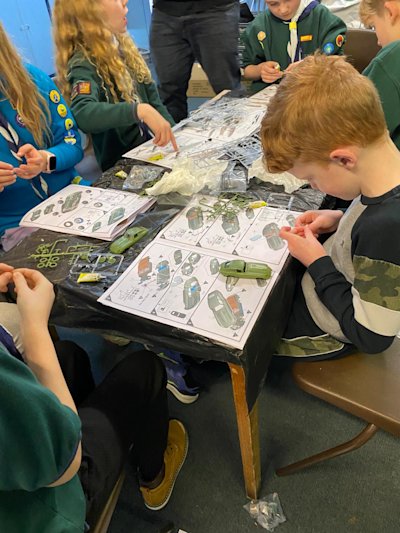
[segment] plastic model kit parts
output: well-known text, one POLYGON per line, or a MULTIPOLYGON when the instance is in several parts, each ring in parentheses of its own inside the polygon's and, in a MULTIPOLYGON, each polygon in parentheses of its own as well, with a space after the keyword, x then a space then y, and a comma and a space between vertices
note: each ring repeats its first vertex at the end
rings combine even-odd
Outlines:
POLYGON ((233 260, 222 263, 220 266, 219 270, 221 274, 227 277, 243 278, 250 279, 269 279, 272 274, 271 268, 267 264, 263 263, 247 262, 243 260, 233 260))

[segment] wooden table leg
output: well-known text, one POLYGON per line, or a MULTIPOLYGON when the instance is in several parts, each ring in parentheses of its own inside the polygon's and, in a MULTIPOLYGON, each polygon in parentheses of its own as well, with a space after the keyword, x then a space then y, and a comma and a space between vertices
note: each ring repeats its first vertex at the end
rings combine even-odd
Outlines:
POLYGON ((259 433, 258 404, 258 399, 249 413, 248 409, 246 395, 246 386, 244 370, 241 366, 229 363, 230 369, 237 420, 242 461, 245 484, 246 495, 252 499, 257 499, 261 479, 260 456, 259 433))

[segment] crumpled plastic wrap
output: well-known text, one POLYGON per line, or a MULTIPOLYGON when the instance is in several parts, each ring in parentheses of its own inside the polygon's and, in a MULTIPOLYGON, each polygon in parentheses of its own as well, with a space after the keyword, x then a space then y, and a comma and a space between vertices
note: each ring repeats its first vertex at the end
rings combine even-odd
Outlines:
POLYGON ((146 193, 151 196, 156 196, 173 192, 177 192, 185 196, 189 196, 198 192, 207 187, 210 191, 219 190, 221 182, 221 177, 228 165, 229 161, 206 160, 202 160, 201 166, 190 158, 182 158, 175 163, 171 171, 167 173, 152 187, 146 189, 146 193))
POLYGON ((275 492, 259 500, 252 500, 245 505, 244 504, 244 509, 248 511, 250 515, 256 522, 256 524, 269 531, 273 531, 280 524, 286 521, 279 498, 278 494, 275 492))
POLYGON ((249 169, 248 179, 256 177, 263 181, 272 183, 278 185, 283 185, 286 192, 290 194, 304 185, 306 183, 303 181, 298 179, 294 176, 288 172, 279 173, 275 174, 268 172, 264 165, 262 156, 254 162, 249 169))

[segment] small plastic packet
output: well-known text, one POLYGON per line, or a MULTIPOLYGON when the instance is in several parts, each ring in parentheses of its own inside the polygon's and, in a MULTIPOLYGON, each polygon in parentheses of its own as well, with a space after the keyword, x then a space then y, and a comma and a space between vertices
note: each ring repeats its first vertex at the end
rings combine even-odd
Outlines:
POLYGON ((117 278, 119 274, 124 256, 120 254, 94 252, 92 253, 84 253, 77 257, 71 267, 70 272, 70 277, 79 283, 96 282, 103 280, 113 280, 117 278))
POLYGON ((128 176, 125 180, 123 186, 123 190, 132 190, 134 191, 141 190, 145 184, 152 182, 157 179, 162 175, 165 170, 165 168, 159 166, 151 165, 133 165, 128 176))
POLYGON ((234 161, 230 161, 227 168, 223 173, 221 177, 220 189, 219 192, 233 192, 242 193, 246 192, 247 188, 247 172, 245 168, 238 164, 234 161))
POLYGON ((258 525, 269 531, 273 531, 280 524, 286 521, 286 518, 283 512, 279 497, 277 493, 272 493, 259 500, 252 500, 242 507, 249 512, 250 516, 255 520, 258 525))

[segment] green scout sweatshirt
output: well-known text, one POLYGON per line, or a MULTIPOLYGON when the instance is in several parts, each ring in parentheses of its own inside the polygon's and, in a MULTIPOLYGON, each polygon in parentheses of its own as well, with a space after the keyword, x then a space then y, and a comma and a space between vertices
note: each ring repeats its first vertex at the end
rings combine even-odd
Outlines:
MULTIPOLYGON (((69 81, 71 85, 71 102, 70 106, 78 126, 83 132, 91 135, 96 157, 103 171, 113 166, 124 153, 147 140, 141 133, 135 107, 132 103, 123 101, 114 103, 110 90, 97 72, 95 66, 91 63, 80 53, 76 53, 69 61, 69 81)), ((174 126, 174 121, 161 101, 155 83, 141 83, 135 82, 136 90, 140 103, 147 103, 153 106, 170 124, 174 126)))
MULTIPOLYGON (((242 40, 245 47, 243 54, 243 67, 250 65, 256 65, 268 61, 277 61, 283 72, 290 63, 287 47, 290 37, 289 24, 276 17, 267 10, 261 13, 251 22, 246 30, 242 35, 242 40)), ((297 23, 298 36, 302 58, 313 54, 318 49, 328 55, 343 53, 342 47, 345 41, 346 25, 341 19, 334 15, 324 5, 317 5, 305 18, 297 23)), ((269 85, 261 80, 253 81, 251 91, 256 92, 269 85)))
POLYGON ((1 444, 0 463, 0 530, 5 533, 83 533, 85 517, 85 499, 79 479, 76 474, 69 482, 53 487, 48 486, 60 477, 68 468, 75 455, 81 436, 81 423, 78 415, 69 408, 63 405, 55 395, 41 384, 27 365, 9 353, 2 343, 0 343, 0 440, 1 444))
POLYGON ((383 48, 370 63, 363 73, 366 76, 373 82, 377 89, 382 103, 386 121, 391 138, 400 151, 400 40, 396 40, 383 48))

